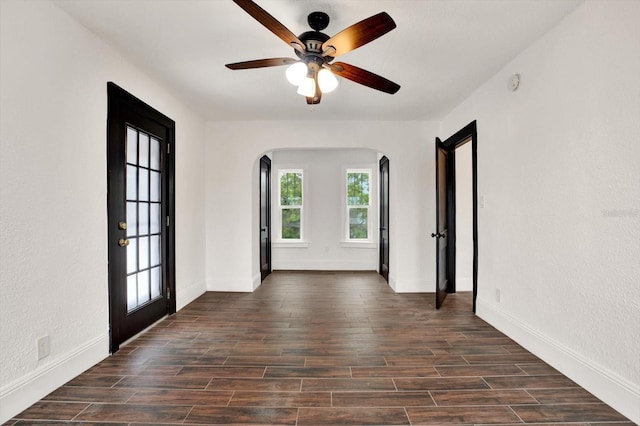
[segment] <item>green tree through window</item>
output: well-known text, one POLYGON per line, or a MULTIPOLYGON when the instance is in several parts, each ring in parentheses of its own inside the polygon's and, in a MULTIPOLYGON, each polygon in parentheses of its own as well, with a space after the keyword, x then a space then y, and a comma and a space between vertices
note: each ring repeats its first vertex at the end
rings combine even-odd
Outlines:
POLYGON ((303 200, 303 188, 302 190, 303 176, 302 171, 284 170, 280 172, 280 194, 279 201, 281 212, 281 239, 301 239, 301 216, 303 200))
POLYGON ((368 218, 369 214, 370 184, 370 171, 347 171, 347 200, 348 239, 368 239, 368 231, 369 223, 368 218))

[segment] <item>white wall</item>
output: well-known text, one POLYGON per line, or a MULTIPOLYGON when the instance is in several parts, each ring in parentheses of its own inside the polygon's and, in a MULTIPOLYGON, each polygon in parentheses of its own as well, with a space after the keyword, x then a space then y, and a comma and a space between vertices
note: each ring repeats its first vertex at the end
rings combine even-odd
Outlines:
POLYGON ((208 290, 251 291, 259 284, 258 161, 263 153, 286 148, 365 148, 386 154, 390 160, 390 284, 397 292, 433 291, 435 271, 433 262, 435 247, 429 235, 435 228, 433 178, 434 174, 433 141, 439 130, 438 123, 402 122, 305 122, 212 122, 208 124, 208 142, 206 148, 207 176, 207 286, 208 290))
POLYGON ((443 121, 443 134, 449 134, 476 118, 478 127, 478 195, 486 195, 486 207, 479 210, 479 315, 517 340, 634 421, 640 424, 640 79, 640 1, 588 1, 521 54, 460 105, 443 121), (507 91, 508 77, 519 72, 523 80, 517 92, 507 91), (502 303, 496 301, 495 289, 501 289, 502 303))
POLYGON ((107 233, 106 154, 107 81, 113 81, 176 121, 176 237, 177 301, 179 308, 204 291, 204 203, 202 199, 204 170, 202 153, 205 128, 204 122, 148 77, 130 65, 110 48, 48 1, 23 1, 1 0, 0 7, 0 230, 2 237, 0 253, 0 423, 5 421, 52 390, 108 355, 107 233), (37 361, 36 339, 44 335, 50 335, 51 355, 37 361))
POLYGON ((275 241, 272 245, 272 262, 274 270, 378 270, 378 215, 379 211, 377 178, 378 172, 378 152, 367 149, 330 149, 316 150, 275 150, 272 155, 272 237, 275 241), (278 169, 304 168, 304 231, 303 238, 308 245, 304 247, 275 242, 278 238, 276 224, 279 218, 279 211, 277 207, 278 187, 278 169), (372 242, 368 244, 358 243, 345 243, 346 237, 345 176, 346 168, 367 168, 371 170, 370 194, 370 229, 372 242))
MULTIPOLYGON (((455 150, 456 174, 456 264, 456 291, 473 291, 473 228, 472 155, 472 144, 469 142, 455 150)), ((451 135, 443 135, 445 138, 451 135)))

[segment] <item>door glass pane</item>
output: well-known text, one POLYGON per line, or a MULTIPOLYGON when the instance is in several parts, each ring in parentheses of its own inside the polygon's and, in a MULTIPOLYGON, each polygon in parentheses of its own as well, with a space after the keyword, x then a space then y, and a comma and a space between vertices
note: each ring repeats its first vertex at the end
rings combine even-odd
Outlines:
POLYGON ((137 306, 137 284, 136 273, 127 277, 127 310, 130 311, 137 306))
POLYGON ((139 189, 138 198, 139 200, 148 201, 149 199, 149 171, 145 169, 139 168, 139 189))
POLYGON ((152 137, 150 141, 150 164, 149 166, 151 169, 160 170, 160 141, 157 139, 152 137))
POLYGON ((126 200, 135 200, 137 197, 137 167, 128 165, 126 175, 126 200))
POLYGON ((160 198, 161 186, 160 173, 158 172, 151 171, 150 194, 150 201, 154 201, 158 202, 161 201, 160 198))
POLYGON ((127 223, 127 227, 126 234, 128 237, 137 235, 137 221, 138 223, 137 214, 137 208, 136 210, 137 203, 133 202, 127 202, 126 213, 127 218, 126 219, 127 223))
POLYGON ((131 127, 127 127, 127 147, 126 162, 132 164, 137 164, 137 131, 131 127))
POLYGON ((160 233, 161 213, 161 205, 156 203, 151 203, 150 226, 150 233, 155 234, 160 233))
POLYGON ((149 218, 148 214, 149 204, 147 203, 138 203, 139 214, 138 231, 139 235, 147 235, 149 232, 149 218))
POLYGON ((127 252, 127 273, 129 274, 137 271, 137 238, 129 238, 129 244, 126 248, 127 252))
POLYGON ((138 273, 138 284, 137 288, 138 292, 137 294, 138 300, 138 305, 146 302, 150 299, 149 276, 149 271, 147 270, 142 272, 138 273))
POLYGON ((140 132, 139 135, 139 165, 143 167, 149 167, 149 137, 147 134, 140 132))
POLYGON ((161 278, 161 267, 156 267, 151 270, 151 298, 154 299, 159 296, 160 296, 161 292, 162 283, 161 278))
POLYGON ((127 125, 127 136, 126 154, 127 158, 126 177, 126 216, 127 226, 126 235, 130 244, 126 247, 127 293, 127 307, 129 312, 134 310, 140 305, 162 296, 162 233, 163 229, 162 210, 162 161, 161 140, 127 125))
POLYGON ((139 270, 145 269, 149 268, 149 237, 140 237, 139 240, 139 270))
POLYGON ((150 242, 150 262, 151 266, 155 266, 159 265, 160 261, 160 252, 161 248, 160 241, 160 236, 156 235, 151 237, 150 242))

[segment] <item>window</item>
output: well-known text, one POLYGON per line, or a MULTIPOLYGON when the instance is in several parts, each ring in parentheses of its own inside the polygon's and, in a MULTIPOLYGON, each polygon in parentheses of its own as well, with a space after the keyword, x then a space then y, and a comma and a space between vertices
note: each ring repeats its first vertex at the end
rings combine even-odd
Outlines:
POLYGON ((303 170, 279 170, 279 201, 278 205, 280 212, 280 236, 282 240, 302 240, 303 196, 303 170))
POLYGON ((371 170, 361 170, 347 169, 346 178, 347 236, 347 240, 369 240, 370 232, 370 194, 371 170))

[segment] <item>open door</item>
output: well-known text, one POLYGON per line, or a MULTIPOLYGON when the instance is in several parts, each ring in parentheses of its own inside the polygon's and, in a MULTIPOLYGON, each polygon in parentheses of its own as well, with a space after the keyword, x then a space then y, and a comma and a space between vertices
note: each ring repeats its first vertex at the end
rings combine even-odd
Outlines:
POLYGON ((437 137, 436 142, 436 207, 437 211, 436 220, 436 233, 432 233, 431 237, 436 239, 436 309, 440 308, 446 297, 448 292, 449 267, 448 250, 448 198, 447 194, 448 184, 448 173, 449 153, 444 147, 441 140, 437 137))
POLYGON ((260 161, 260 261, 261 281, 265 279, 271 272, 271 244, 270 221, 271 199, 270 194, 271 182, 271 161, 267 156, 263 156, 260 161))
POLYGON ((175 210, 174 195, 174 160, 171 150, 175 136, 175 122, 131 95, 113 83, 108 83, 108 90, 108 247, 110 326, 110 349, 112 353, 116 352, 121 344, 168 314, 175 313, 175 238, 172 224, 175 210))
POLYGON ((478 281, 478 198, 477 165, 477 133, 476 122, 473 121, 443 142, 436 137, 436 191, 437 227, 436 232, 431 234, 432 238, 436 238, 436 308, 440 308, 447 294, 456 292, 456 188, 456 150, 467 143, 471 143, 472 155, 472 165, 471 163, 473 209, 472 213, 473 239, 473 312, 476 312, 476 305, 478 281))
POLYGON ((380 180, 380 219, 379 256, 379 272, 386 281, 389 282, 389 196, 389 159, 385 156, 380 159, 380 172, 379 176, 380 180))

